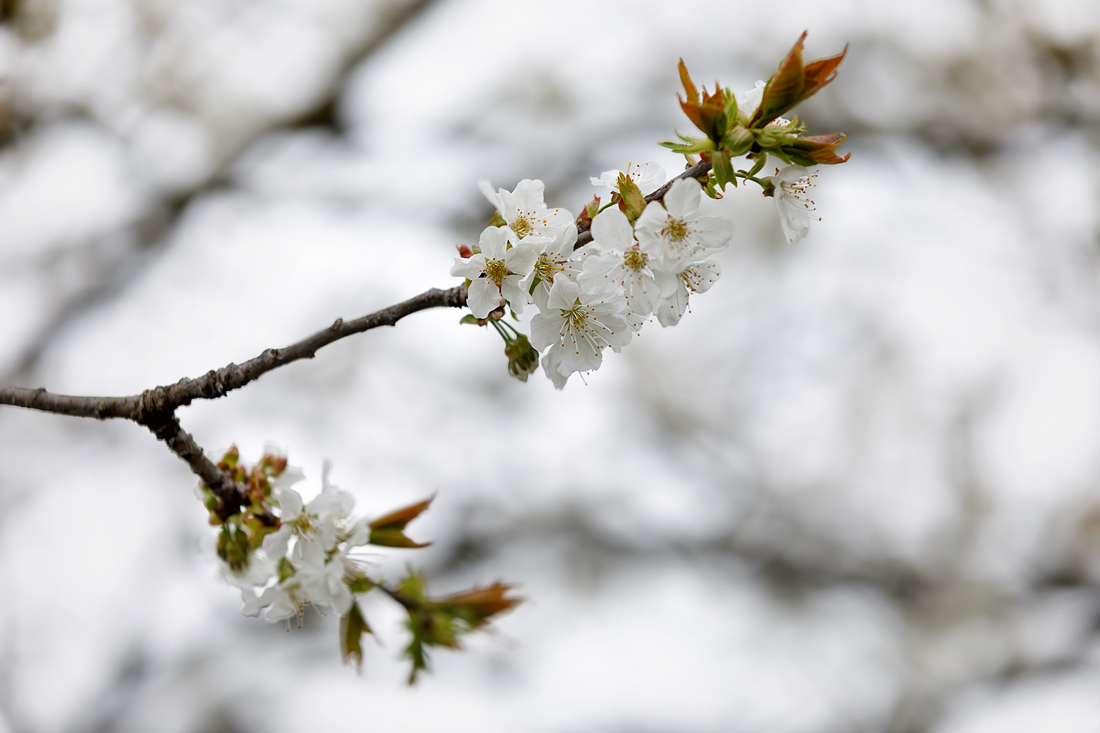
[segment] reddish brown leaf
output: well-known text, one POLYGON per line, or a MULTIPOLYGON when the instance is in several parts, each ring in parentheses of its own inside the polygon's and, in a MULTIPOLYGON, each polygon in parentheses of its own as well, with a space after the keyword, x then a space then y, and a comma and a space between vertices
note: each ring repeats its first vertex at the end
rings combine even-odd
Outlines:
POLYGON ((397 510, 373 521, 368 525, 373 529, 396 529, 401 530, 411 521, 428 508, 435 497, 433 496, 428 499, 419 503, 397 510))
MULTIPOLYGON (((807 158, 810 162, 820 164, 837 164, 845 162, 850 158, 850 152, 842 157, 838 155, 837 148, 847 137, 844 133, 838 132, 833 134, 796 138, 781 147, 783 151, 800 158, 807 158)), ((807 164, 804 160, 801 164, 807 164)))
POLYGON ((836 56, 815 60, 805 66, 805 82, 800 101, 808 98, 835 79, 839 65, 845 57, 850 45, 846 44, 842 52, 836 56))
POLYGON ((487 623, 489 618, 499 613, 509 610, 520 603, 522 599, 514 597, 510 598, 505 595, 512 590, 511 586, 496 583, 488 587, 476 589, 437 600, 434 605, 452 609, 467 621, 473 628, 487 623))
POLYGON ((679 74, 685 90, 689 103, 697 104, 699 100, 699 96, 696 88, 690 77, 682 58, 679 60, 679 74))
POLYGON ((760 105, 750 120, 750 127, 761 128, 794 106, 800 98, 805 82, 805 73, 801 55, 803 44, 808 32, 804 32, 780 65, 765 87, 760 105))

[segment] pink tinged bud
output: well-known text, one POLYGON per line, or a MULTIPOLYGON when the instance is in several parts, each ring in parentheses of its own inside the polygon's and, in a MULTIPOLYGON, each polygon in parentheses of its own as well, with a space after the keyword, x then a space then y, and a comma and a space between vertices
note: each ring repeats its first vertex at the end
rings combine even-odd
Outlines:
POLYGON ((467 259, 473 256, 472 249, 468 245, 462 244, 456 246, 457 249, 461 258, 467 259))

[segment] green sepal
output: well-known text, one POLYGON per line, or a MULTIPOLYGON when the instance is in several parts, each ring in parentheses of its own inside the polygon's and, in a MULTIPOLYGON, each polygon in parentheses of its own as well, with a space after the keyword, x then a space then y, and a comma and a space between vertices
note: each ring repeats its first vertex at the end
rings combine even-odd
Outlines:
POLYGON ((360 594, 369 592, 378 585, 366 577, 356 577, 347 582, 350 593, 360 594))
POLYGON ((295 567, 290 562, 286 557, 280 559, 278 566, 278 577, 280 583, 294 575, 296 571, 295 567))
POLYGON ((478 326, 483 326, 484 324, 471 314, 468 314, 460 319, 459 323, 460 325, 467 324, 478 326))
POLYGON ((747 175, 750 177, 754 177, 762 170, 766 163, 767 157, 767 153, 761 152, 756 154, 755 162, 752 168, 748 171, 747 175))

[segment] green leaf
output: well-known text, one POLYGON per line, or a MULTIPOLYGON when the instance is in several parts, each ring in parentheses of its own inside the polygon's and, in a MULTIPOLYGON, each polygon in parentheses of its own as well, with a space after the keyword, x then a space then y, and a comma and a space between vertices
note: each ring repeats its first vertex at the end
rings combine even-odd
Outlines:
POLYGON ((716 188, 721 191, 727 184, 731 183, 736 187, 737 183, 729 153, 725 150, 716 150, 711 156, 714 175, 716 180, 716 188))
POLYGON ((349 664, 354 656, 356 668, 361 669, 363 660, 362 641, 362 635, 366 633, 373 633, 361 612, 358 603, 353 603, 349 612, 340 618, 340 640, 342 657, 345 664, 349 664))

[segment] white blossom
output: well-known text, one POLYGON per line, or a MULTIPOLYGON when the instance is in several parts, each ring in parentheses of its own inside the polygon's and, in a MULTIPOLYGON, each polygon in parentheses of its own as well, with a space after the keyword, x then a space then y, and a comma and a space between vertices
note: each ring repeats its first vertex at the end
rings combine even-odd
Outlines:
POLYGON ((632 227, 624 214, 617 208, 609 208, 595 217, 591 229, 594 241, 602 250, 600 254, 588 257, 578 282, 585 291, 593 293, 619 290, 624 294, 631 315, 638 317, 632 325, 637 330, 640 326, 640 319, 652 313, 654 303, 660 292, 650 265, 650 256, 642 250, 635 241, 632 227))
POLYGON ((717 281, 721 273, 720 265, 710 258, 690 265, 679 273, 658 272, 658 281, 661 286, 661 296, 654 308, 654 313, 662 327, 676 326, 688 308, 690 294, 706 292, 717 281))
POLYGON ((552 286, 548 301, 548 310, 535 316, 531 323, 531 344, 540 351, 547 348, 560 353, 560 359, 552 358, 550 362, 558 361, 557 372, 567 376, 573 372, 598 369, 602 362, 602 351, 605 346, 622 347, 631 341, 632 332, 626 318, 626 302, 621 294, 591 294, 583 292, 578 284, 559 277, 552 286))
POLYGON ((515 235, 515 242, 533 236, 554 237, 558 230, 573 222, 573 214, 562 208, 549 209, 544 202, 544 183, 539 180, 523 179, 513 192, 509 192, 502 188, 495 192, 488 181, 479 181, 479 188, 489 201, 496 207, 509 228, 515 235))
MULTIPOLYGON (((665 183, 667 174, 659 164, 651 162, 639 165, 629 164, 625 173, 638 187, 643 195, 648 195, 665 183)), ((609 189, 618 193, 618 180, 623 171, 615 170, 610 170, 602 173, 600 177, 589 177, 592 185, 609 189)))
POLYGON ((769 179, 774 185, 773 197, 780 218, 780 222, 785 238, 791 243, 797 242, 808 233, 815 206, 813 200, 809 198, 808 193, 817 174, 809 169, 801 166, 789 165, 780 170, 769 179))
POLYGON ((656 201, 649 203, 635 224, 635 232, 642 251, 650 257, 652 267, 672 272, 679 272, 689 264, 725 247, 732 235, 732 223, 716 217, 700 216, 698 212, 702 188, 694 178, 676 179, 664 197, 663 203, 656 201))
POLYGON ((456 258, 451 271, 451 275, 467 278, 471 281, 468 291, 467 303, 476 318, 486 318, 490 312, 499 307, 502 295, 515 313, 521 313, 525 304, 530 303, 527 291, 521 286, 521 282, 533 269, 539 248, 545 240, 533 238, 526 242, 514 244, 519 241, 510 228, 489 226, 482 233, 478 242, 482 252, 467 258, 456 258), (515 245, 508 248, 510 241, 515 245))

